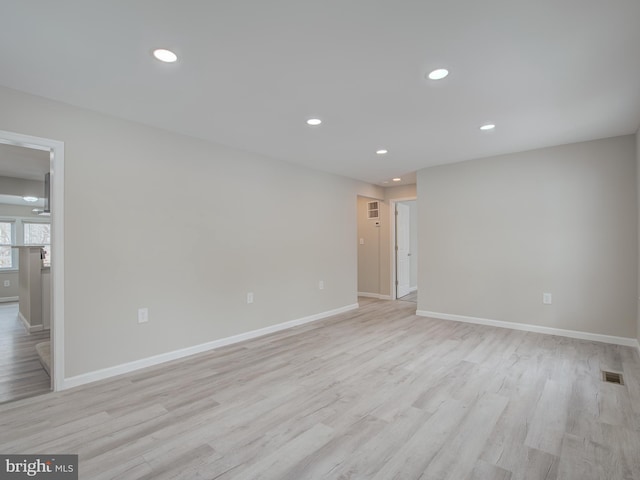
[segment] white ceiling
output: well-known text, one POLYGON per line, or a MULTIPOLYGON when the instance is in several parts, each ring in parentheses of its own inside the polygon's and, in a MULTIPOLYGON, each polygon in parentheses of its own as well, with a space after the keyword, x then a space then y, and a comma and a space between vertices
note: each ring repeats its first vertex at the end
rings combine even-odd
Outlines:
POLYGON ((0 21, 0 84, 61 101, 377 184, 427 166, 498 154, 636 132, 640 122, 640 0, 287 0, 170 1, 166 0, 3 0, 0 21), (161 64, 150 56, 152 48, 171 48, 180 56, 176 65, 161 64), (425 74, 437 67, 448 67, 451 76, 438 83, 424 79, 425 74), (307 127, 304 120, 317 116, 325 122, 318 128, 307 127), (488 121, 497 125, 495 132, 483 133, 477 128, 488 121), (374 154, 378 147, 390 150, 386 157, 374 154))

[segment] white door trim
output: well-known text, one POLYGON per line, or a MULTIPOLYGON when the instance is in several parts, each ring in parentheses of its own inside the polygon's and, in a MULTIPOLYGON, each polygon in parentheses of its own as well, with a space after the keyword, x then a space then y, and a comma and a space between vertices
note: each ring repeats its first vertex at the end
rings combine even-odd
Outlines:
POLYGON ((57 391, 64 389, 64 247, 64 142, 50 139, 0 130, 0 143, 31 148, 50 152, 51 194, 51 238, 52 258, 51 273, 52 277, 51 300, 52 309, 51 330, 52 364, 52 390, 57 391))

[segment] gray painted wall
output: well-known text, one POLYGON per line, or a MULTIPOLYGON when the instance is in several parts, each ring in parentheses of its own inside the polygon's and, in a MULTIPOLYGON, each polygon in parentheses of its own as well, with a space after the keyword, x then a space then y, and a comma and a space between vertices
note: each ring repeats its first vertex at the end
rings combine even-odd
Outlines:
POLYGON ((381 227, 376 225, 376 220, 369 219, 367 213, 368 203, 372 201, 377 201, 380 208, 380 212, 386 211, 383 200, 380 200, 359 196, 357 209, 358 225, 358 292, 362 293, 379 295, 381 291, 380 265, 381 261, 380 251, 381 235, 381 227), (360 239, 364 242, 360 245, 360 239))
POLYGON ((36 97, 0 87, 0 129, 65 141, 65 372, 70 377, 350 305, 357 303, 356 195, 383 196, 378 187, 300 167, 36 97), (137 308, 149 307, 150 323, 137 324, 137 308), (254 292, 255 304, 246 304, 246 292, 254 292), (318 280, 325 280, 325 290, 318 290, 318 280))
POLYGON ((620 137, 567 145, 425 169, 418 172, 419 260, 419 310, 635 338, 637 334, 638 260, 638 217, 635 138, 630 135, 620 137), (553 293, 553 305, 542 305, 542 292, 553 293))

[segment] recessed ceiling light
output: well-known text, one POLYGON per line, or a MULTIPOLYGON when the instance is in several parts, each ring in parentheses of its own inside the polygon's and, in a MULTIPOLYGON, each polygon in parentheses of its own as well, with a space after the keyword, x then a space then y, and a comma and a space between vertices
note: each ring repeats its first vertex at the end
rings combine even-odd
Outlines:
POLYGON ((388 150, 384 149, 380 149, 376 151, 376 154, 381 155, 387 154, 388 152, 388 150))
POLYGON ((487 131, 495 129, 496 126, 493 124, 485 124, 480 127, 480 130, 487 131))
POLYGON ((321 124, 322 122, 323 121, 317 118, 311 118, 306 121, 307 124, 311 126, 317 126, 321 124))
POLYGON ((23 199, 24 201, 32 203, 38 201, 38 197, 30 196, 24 196, 23 199))
POLYGON ((173 52, 169 50, 165 49, 155 49, 153 52, 154 57, 159 60, 166 63, 172 63, 177 61, 177 55, 173 52))
POLYGON ((402 180, 401 178, 397 177, 392 179, 394 182, 398 182, 402 180))
POLYGON ((432 71, 428 74, 428 78, 432 80, 440 80, 448 76, 449 72, 447 69, 440 68, 442 69, 437 69, 432 71))

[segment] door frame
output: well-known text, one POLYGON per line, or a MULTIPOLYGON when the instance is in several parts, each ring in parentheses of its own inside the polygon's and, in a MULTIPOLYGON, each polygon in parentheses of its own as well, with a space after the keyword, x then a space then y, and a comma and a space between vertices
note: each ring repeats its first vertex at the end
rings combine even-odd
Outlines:
POLYGON ((404 197, 389 199, 389 209, 390 241, 391 253, 390 251, 391 267, 390 284, 391 300, 397 300, 397 292, 396 283, 397 279, 396 250, 396 220, 395 216, 396 208, 396 204, 407 201, 417 200, 417 196, 412 196, 410 197, 404 197))
POLYGON ((395 267, 396 265, 396 297, 401 298, 411 293, 411 240, 411 233, 412 229, 411 220, 411 208, 404 202, 395 202, 395 222, 396 230, 395 241, 396 245, 394 251, 396 259, 395 267), (401 250, 399 240, 399 227, 398 229, 401 206, 407 217, 405 220, 407 228, 405 233, 406 237, 404 241, 408 242, 402 246, 407 246, 407 271, 405 272, 407 277, 403 277, 403 282, 406 278, 407 284, 405 286, 408 292, 401 295, 399 290, 401 286, 399 281, 400 265, 399 259, 401 250))
POLYGON ((53 391, 64 390, 64 264, 64 142, 56 140, 0 130, 0 143, 46 151, 50 152, 51 196, 50 202, 51 216, 51 255, 52 259, 51 270, 51 336, 52 364, 51 387, 53 391))

